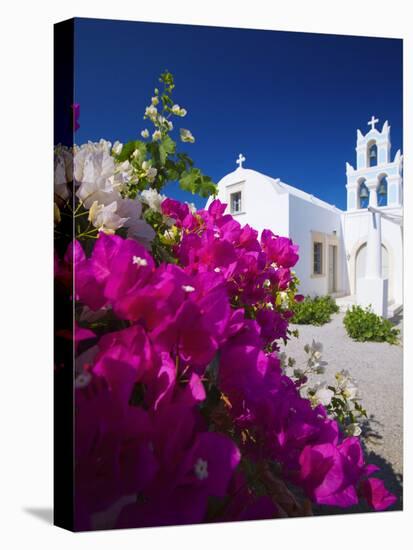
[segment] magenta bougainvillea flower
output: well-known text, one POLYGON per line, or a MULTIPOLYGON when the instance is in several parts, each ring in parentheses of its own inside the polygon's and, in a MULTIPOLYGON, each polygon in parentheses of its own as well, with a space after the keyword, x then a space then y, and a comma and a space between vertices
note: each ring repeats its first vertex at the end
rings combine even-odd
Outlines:
POLYGON ((88 254, 77 240, 70 244, 64 257, 55 264, 56 275, 81 312, 86 306, 98 319, 93 327, 78 319, 76 326, 76 347, 91 348, 77 364, 75 386, 76 424, 76 518, 77 529, 146 526, 283 517, 294 499, 283 482, 297 486, 313 503, 350 508, 364 498, 374 510, 385 510, 396 501, 379 478, 371 477, 377 469, 365 463, 358 438, 344 436, 336 420, 329 418, 323 405, 313 406, 309 400, 301 396, 299 386, 281 370, 278 341, 289 339, 290 302, 303 297, 295 292, 293 268, 298 259, 298 248, 290 240, 265 230, 260 238, 250 226, 242 226, 224 211, 226 205, 214 200, 207 210, 192 212, 188 205, 166 198, 161 205, 162 215, 175 224, 179 238, 170 246, 175 262, 157 262, 149 251, 133 239, 101 233, 88 254), (75 295, 70 284, 74 277, 75 295), (270 487, 263 496, 263 487, 270 487))
POLYGON ((80 104, 78 103, 74 103, 72 106, 73 123, 73 127, 75 132, 80 128, 79 117, 80 119, 80 104))

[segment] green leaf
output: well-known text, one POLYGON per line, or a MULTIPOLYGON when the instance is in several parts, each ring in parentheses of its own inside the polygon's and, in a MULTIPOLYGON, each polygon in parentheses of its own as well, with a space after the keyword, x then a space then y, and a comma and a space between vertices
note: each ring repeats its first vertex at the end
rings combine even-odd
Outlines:
POLYGON ((139 158, 141 162, 145 159, 146 153, 146 145, 144 142, 136 140, 138 141, 131 141, 123 145, 122 149, 119 155, 115 157, 118 162, 123 162, 130 159, 135 150, 139 150, 139 158))
POLYGON ((176 149, 176 142, 168 135, 167 135, 162 139, 161 143, 165 150, 168 154, 174 154, 176 149))

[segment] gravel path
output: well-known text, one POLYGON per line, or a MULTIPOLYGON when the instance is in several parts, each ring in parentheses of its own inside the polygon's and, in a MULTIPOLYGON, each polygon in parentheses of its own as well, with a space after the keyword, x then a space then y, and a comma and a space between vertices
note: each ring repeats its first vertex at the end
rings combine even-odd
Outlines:
MULTIPOLYGON (((344 313, 334 315, 331 322, 321 327, 306 325, 292 325, 291 328, 299 329, 299 338, 292 338, 287 344, 285 351, 287 355, 296 358, 298 368, 305 364, 306 355, 302 347, 307 343, 311 343, 312 339, 323 342, 323 360, 327 361, 326 373, 316 377, 317 381, 333 381, 335 372, 345 369, 357 380, 362 404, 366 410, 369 418, 364 430, 364 442, 368 461, 377 464, 382 470, 381 476, 385 481, 388 488, 398 495, 399 500, 393 509, 400 509, 402 505, 403 438, 403 351, 402 344, 396 345, 368 342, 361 343, 353 341, 347 336, 342 322, 344 313)), ((402 322, 400 317, 393 322, 402 330, 402 322)))

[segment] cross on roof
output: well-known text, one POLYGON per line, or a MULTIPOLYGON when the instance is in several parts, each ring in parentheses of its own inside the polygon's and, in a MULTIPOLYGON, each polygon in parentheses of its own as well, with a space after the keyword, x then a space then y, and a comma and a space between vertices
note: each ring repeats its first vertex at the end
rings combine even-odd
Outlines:
POLYGON ((374 130, 375 128, 375 124, 379 122, 379 119, 375 118, 374 115, 370 118, 372 119, 368 122, 368 125, 371 125, 372 128, 370 129, 374 130))
POLYGON ((236 162, 239 166, 239 168, 243 168, 242 163, 243 165, 243 163, 246 159, 240 152, 238 159, 237 158, 236 162))

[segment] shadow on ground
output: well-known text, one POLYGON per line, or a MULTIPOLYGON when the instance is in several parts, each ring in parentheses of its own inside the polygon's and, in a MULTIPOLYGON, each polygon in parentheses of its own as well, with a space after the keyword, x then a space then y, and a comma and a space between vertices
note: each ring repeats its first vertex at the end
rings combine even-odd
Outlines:
POLYGON ((28 514, 33 516, 51 525, 53 524, 53 509, 51 508, 38 508, 32 507, 34 508, 25 508, 24 511, 28 514))

